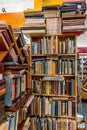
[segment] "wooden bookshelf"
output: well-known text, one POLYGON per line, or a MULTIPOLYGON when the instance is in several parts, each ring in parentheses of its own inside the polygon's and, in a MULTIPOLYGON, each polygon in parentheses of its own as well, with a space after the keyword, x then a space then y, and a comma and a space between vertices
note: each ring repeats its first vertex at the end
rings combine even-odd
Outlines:
MULTIPOLYGON (((31 107, 32 111, 31 116, 31 125, 30 130, 34 130, 34 129, 33 125, 35 125, 36 128, 38 126, 34 124, 32 124, 33 120, 35 123, 37 119, 40 124, 40 119, 44 125, 43 119, 45 122, 45 116, 48 121, 48 123, 53 121, 54 119, 57 123, 57 118, 59 119, 62 124, 61 120, 71 120, 72 124, 74 121, 75 125, 75 128, 73 129, 76 129, 76 125, 77 101, 77 50, 76 35, 74 34, 63 34, 61 35, 56 34, 52 35, 42 35, 35 36, 37 35, 31 35, 31 63, 32 67, 31 72, 31 86, 32 92, 35 97, 35 99, 34 99, 31 107), (66 114, 63 113, 63 111, 67 105, 68 108, 66 114), (67 87, 69 82, 71 84, 72 84, 70 88, 68 89, 67 87), (69 90, 68 93, 67 94, 67 89, 68 91, 69 89, 72 94, 69 93, 69 90), (62 105, 67 104, 65 107, 62 105), (59 106, 55 106, 55 104, 57 105, 59 106), (72 90, 70 90, 71 89, 72 87, 72 90), (33 111, 34 110, 35 108, 35 111, 33 111), (38 118, 39 116, 39 120, 38 118)), ((65 128, 66 127, 62 128, 65 129, 65 128)))
POLYGON ((16 102, 18 103, 14 103, 12 106, 8 107, 5 108, 6 111, 15 112, 19 110, 26 102, 29 96, 30 96, 30 92, 26 94, 19 99, 20 100, 16 102))
MULTIPOLYGON (((25 44, 23 35, 20 29, 17 29, 13 30, 10 24, 6 23, 0 23, 0 63, 0 78, 5 79, 5 83, 3 86, 1 79, 0 80, 0 98, 3 94, 4 96, 5 114, 7 115, 8 125, 8 129, 13 129, 13 127, 15 127, 14 129, 17 130, 17 126, 20 121, 22 122, 27 119, 27 115, 26 114, 26 119, 22 118, 20 118, 21 116, 21 112, 23 113, 22 109, 23 105, 27 102, 28 99, 31 94, 30 85, 29 81, 30 77, 29 74, 31 73, 29 72, 30 66, 30 57, 29 53, 30 53, 29 47, 26 47, 26 44, 25 44), (5 85, 5 89, 1 90, 2 86, 3 88, 5 85), (11 123, 14 122, 12 127, 11 123), (2 65, 1 67, 1 63, 3 63, 2 65), (24 52, 25 50, 25 54, 24 52), (11 121, 13 122, 10 122, 11 121)), ((1 108, 3 109, 2 106, 1 108)))

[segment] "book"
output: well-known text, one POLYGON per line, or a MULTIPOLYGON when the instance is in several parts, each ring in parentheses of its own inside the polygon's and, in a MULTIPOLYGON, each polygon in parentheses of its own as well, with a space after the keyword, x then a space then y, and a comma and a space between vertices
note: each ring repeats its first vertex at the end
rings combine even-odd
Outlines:
POLYGON ((24 109, 22 110, 27 110, 29 107, 31 103, 34 98, 34 95, 30 95, 28 99, 25 104, 24 104, 22 108, 24 109))
POLYGON ((3 51, 8 51, 9 50, 9 46, 6 41, 1 31, 0 32, 0 50, 3 51))
POLYGON ((28 130, 30 125, 30 118, 28 117, 25 122, 23 127, 22 130, 28 130))
POLYGON ((7 29, 2 29, 4 30, 0 30, 2 33, 9 47, 10 47, 12 43, 10 42, 12 42, 9 36, 7 29))
POLYGON ((8 77, 5 77, 6 83, 6 92, 4 102, 6 107, 7 106, 11 106, 12 104, 12 78, 8 77))
POLYGON ((41 74, 46 74, 46 59, 45 58, 36 58, 31 61, 33 62, 34 65, 33 66, 35 66, 34 71, 37 74, 37 73, 39 74, 38 71, 41 72, 41 74), (37 69, 37 67, 40 67, 41 69, 37 69), (41 65, 41 64, 43 64, 41 65), (41 67, 40 67, 41 66, 41 67), (42 72, 41 72, 42 71, 42 72))

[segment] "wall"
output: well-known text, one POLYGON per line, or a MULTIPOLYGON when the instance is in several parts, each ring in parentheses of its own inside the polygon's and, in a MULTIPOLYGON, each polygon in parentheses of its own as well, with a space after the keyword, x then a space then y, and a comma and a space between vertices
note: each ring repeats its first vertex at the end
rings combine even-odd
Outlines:
POLYGON ((24 10, 25 9, 30 8, 34 8, 34 0, 0 0, 0 12, 2 12, 2 8, 4 7, 5 8, 7 12, 20 12, 24 10))

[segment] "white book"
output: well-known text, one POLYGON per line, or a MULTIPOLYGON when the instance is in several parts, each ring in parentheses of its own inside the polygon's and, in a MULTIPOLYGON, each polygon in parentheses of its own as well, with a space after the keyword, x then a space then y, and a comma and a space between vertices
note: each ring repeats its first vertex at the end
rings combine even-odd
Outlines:
POLYGON ((34 99, 34 95, 30 95, 27 101, 24 105, 23 108, 28 108, 31 103, 33 100, 34 99))

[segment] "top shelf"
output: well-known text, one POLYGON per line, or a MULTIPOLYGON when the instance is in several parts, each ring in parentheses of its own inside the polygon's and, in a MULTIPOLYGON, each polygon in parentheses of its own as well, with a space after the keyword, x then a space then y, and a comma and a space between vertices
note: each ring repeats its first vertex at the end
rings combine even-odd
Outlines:
POLYGON ((40 57, 51 56, 76 56, 76 54, 32 54, 32 57, 39 57, 42 56, 40 57))

